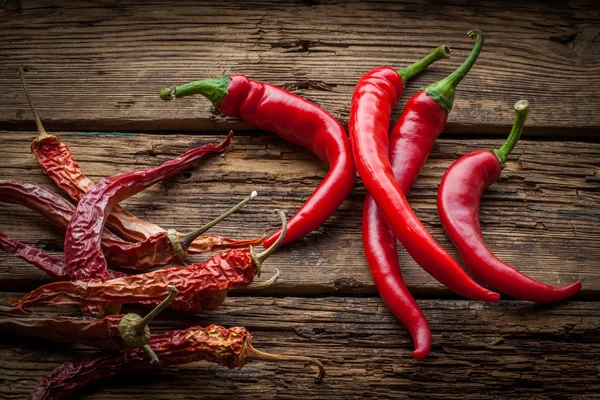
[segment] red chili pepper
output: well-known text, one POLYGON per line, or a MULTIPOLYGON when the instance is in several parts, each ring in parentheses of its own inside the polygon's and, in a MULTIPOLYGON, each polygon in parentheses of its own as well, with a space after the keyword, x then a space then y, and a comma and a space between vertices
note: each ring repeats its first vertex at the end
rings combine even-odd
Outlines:
MULTIPOLYGON (((85 176, 67 146, 61 142, 57 137, 46 132, 34 107, 25 82, 23 66, 20 66, 19 72, 24 90, 36 123, 39 135, 32 143, 31 148, 44 172, 60 187, 67 192, 72 199, 79 201, 94 183, 85 176)), ((166 232, 164 228, 138 218, 126 211, 118 205, 114 205, 106 222, 107 226, 123 238, 133 241, 144 241, 158 234, 166 232)), ((203 253, 214 249, 242 247, 252 243, 241 243, 239 247, 233 242, 229 242, 230 239, 217 237, 213 239, 209 237, 198 237, 190 245, 188 250, 190 254, 203 253)), ((255 242, 262 239, 251 240, 255 242)))
MULTIPOLYGON (((278 248, 284 236, 273 245, 262 253, 255 253, 252 247, 242 250, 232 250, 216 255, 201 263, 182 267, 173 267, 137 275, 127 276, 105 281, 98 279, 88 279, 79 281, 57 282, 42 286, 25 295, 20 301, 13 302, 15 306, 23 308, 28 306, 46 304, 65 305, 69 304, 88 305, 98 305, 121 304, 139 302, 149 305, 154 305, 156 301, 164 296, 165 281, 175 287, 180 292, 169 307, 173 309, 198 312, 206 308, 217 306, 223 301, 228 290, 236 286, 246 285, 253 281, 254 275, 260 275, 260 264, 278 248)), ((285 234, 285 215, 277 210, 282 221, 284 234, 285 234)), ((270 285, 274 280, 265 283, 270 285)))
MULTIPOLYGON (((274 362, 291 361, 309 363, 317 366, 319 370, 314 380, 320 381, 325 374, 324 366, 317 359, 301 356, 265 353, 254 348, 252 344, 252 335, 243 327, 224 328, 213 324, 206 327, 192 327, 185 330, 168 332, 152 336, 149 346, 159 357, 160 362, 159 367, 164 367, 206 360, 230 368, 242 368, 247 362, 252 360, 274 362)), ((80 362, 67 363, 57 368, 50 374, 40 380, 29 396, 29 400, 44 400, 61 399, 73 393, 94 381, 127 372, 143 372, 155 370, 157 368, 147 362, 147 356, 137 348, 122 355, 106 354, 91 357, 80 362)))
MULTIPOLYGON (((161 91, 160 98, 167 100, 197 94, 207 97, 220 112, 229 117, 240 116, 243 121, 257 128, 272 132, 293 143, 308 149, 324 161, 329 163, 330 169, 326 177, 296 214, 290 221, 284 244, 291 242, 309 233, 326 221, 346 198, 354 184, 355 178, 355 170, 352 160, 349 141, 342 125, 328 113, 313 103, 273 85, 254 81, 242 75, 231 75, 218 78, 197 81, 161 91)), ((277 231, 265 240, 264 247, 271 247, 282 231, 277 231)))
MULTIPOLYGON (((173 261, 176 255, 173 251, 172 242, 163 234, 158 234, 140 242, 134 243, 124 241, 108 230, 104 229, 102 235, 102 247, 108 264, 129 269, 141 270, 168 265, 173 261)), ((75 209, 73 205, 60 196, 44 188, 28 183, 13 182, 0 180, 0 201, 13 204, 19 204, 39 213, 45 217, 64 234, 75 209)), ((193 240, 194 251, 208 252, 230 248, 238 248, 261 244, 265 237, 247 240, 237 240, 216 236, 202 236, 193 240)), ((200 229, 204 231, 213 226, 238 209, 234 208, 200 229)), ((70 279, 69 277, 61 276, 65 279, 70 279)))
POLYGON ((154 363, 158 362, 157 356, 148 345, 151 335, 147 324, 167 307, 177 294, 177 290, 171 286, 166 286, 169 293, 168 297, 159 304, 143 318, 137 314, 115 315, 107 316, 100 319, 92 318, 53 317, 29 313, 17 308, 0 307, 0 332, 4 334, 20 335, 40 338, 59 342, 76 343, 112 350, 126 350, 138 347, 143 347, 154 363))
MULTIPOLYGON (((401 188, 395 180, 394 172, 388 158, 388 136, 387 132, 392 108, 403 89, 403 78, 395 71, 388 68, 380 68, 367 73, 358 83, 353 98, 349 125, 350 136, 357 169, 367 190, 373 197, 394 235, 403 245, 417 263, 435 278, 456 292, 468 298, 490 301, 498 301, 499 295, 480 286, 469 277, 452 258, 449 254, 438 245, 411 209, 401 188)), ((405 109, 405 120, 424 135, 427 130, 436 136, 443 128, 452 105, 456 86, 475 62, 483 44, 483 37, 481 31, 470 31, 469 36, 477 35, 477 42, 467 61, 457 70, 446 78, 429 86, 417 95, 421 97, 421 101, 414 101, 410 103, 411 108, 405 109)), ((396 275, 394 283, 400 291, 399 295, 404 296, 396 275)))
MULTIPOLYGON (((126 172, 110 177, 104 178, 94 186, 90 188, 78 203, 76 211, 67 228, 65 239, 65 266, 68 272, 78 279, 93 278, 108 279, 107 263, 101 248, 101 239, 106 219, 114 205, 154 184, 166 179, 190 167, 201 157, 207 154, 221 152, 229 143, 234 133, 230 132, 226 139, 219 145, 206 145, 195 148, 172 160, 166 162, 159 166, 147 170, 126 172)), ((187 245, 191 243, 194 238, 202 233, 197 231, 181 240, 184 245, 179 244, 180 239, 176 231, 171 230, 154 235, 154 240, 161 236, 170 241, 173 249, 173 253, 181 258, 185 258, 187 245)))
POLYGON ((526 100, 520 100, 515 105, 515 122, 507 140, 501 148, 490 151, 482 150, 467 154, 452 164, 442 179, 438 195, 438 209, 440 218, 446 232, 458 250, 466 267, 479 279, 502 292, 518 299, 539 302, 554 302, 563 300, 575 294, 582 288, 580 280, 561 287, 553 287, 535 280, 516 270, 496 257, 485 244, 481 230, 479 214, 481 195, 486 188, 498 181, 507 158, 520 137, 528 111, 529 105, 526 100))

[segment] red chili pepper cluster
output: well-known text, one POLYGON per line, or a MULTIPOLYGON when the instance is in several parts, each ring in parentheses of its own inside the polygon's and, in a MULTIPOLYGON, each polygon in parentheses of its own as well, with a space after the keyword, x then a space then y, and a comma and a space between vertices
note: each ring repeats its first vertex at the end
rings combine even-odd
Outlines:
MULTIPOLYGON (((406 195, 423 166, 452 109, 457 86, 475 64, 484 44, 483 32, 474 29, 467 34, 476 40, 473 50, 461 66, 445 78, 424 88, 409 99, 401 116, 388 134, 392 110, 403 92, 405 82, 436 61, 450 56, 450 49, 443 45, 421 60, 399 71, 386 66, 370 70, 358 81, 351 104, 348 136, 339 122, 317 105, 275 86, 237 75, 202 80, 160 91, 160 98, 167 100, 197 94, 207 97, 225 116, 238 116, 256 128, 273 132, 291 142, 308 149, 331 166, 325 178, 288 224, 283 213, 279 212, 283 227, 264 241, 265 251, 257 254, 252 247, 264 239, 240 240, 199 236, 244 205, 255 196, 255 192, 226 213, 188 235, 164 229, 127 213, 118 203, 135 194, 192 166, 196 160, 211 153, 220 153, 230 144, 232 133, 220 144, 197 147, 176 158, 146 171, 130 171, 102 179, 96 185, 85 176, 67 147, 54 136, 46 133, 32 103, 20 69, 22 81, 40 133, 31 148, 43 169, 77 204, 73 204, 48 190, 29 184, 0 181, 0 201, 23 205, 48 218, 65 236, 65 260, 50 257, 0 232, 0 248, 37 266, 59 281, 43 286, 12 302, 17 308, 0 309, 0 331, 63 341, 67 340, 122 352, 96 356, 80 363, 65 364, 40 382, 29 399, 59 398, 93 380, 125 371, 136 371, 205 359, 231 368, 240 367, 249 359, 310 361, 319 367, 319 379, 324 375, 323 365, 307 357, 269 355, 252 348, 250 335, 244 328, 198 327, 151 336, 146 324, 164 308, 195 312, 220 306, 229 290, 239 286, 261 288, 277 280, 277 276, 262 284, 251 284, 263 261, 279 247, 311 232, 328 219, 349 194, 357 171, 368 193, 364 202, 362 233, 366 259, 381 297, 414 338, 414 358, 424 358, 433 344, 427 321, 403 281, 397 256, 396 239, 426 272, 458 294, 474 300, 498 301, 501 295, 477 284, 435 240, 410 207, 406 195), (97 312, 103 319, 55 317, 31 314, 21 308, 44 304, 81 306, 84 310, 97 312), (128 302, 155 307, 144 319, 136 314, 112 315, 128 302), (230 249, 199 263, 187 264, 187 255, 223 248, 230 249), (166 266, 179 260, 184 264, 137 274, 132 271, 166 266), (127 274, 108 267, 126 268, 127 274)), ((580 281, 559 288, 535 281, 498 259, 484 243, 479 220, 479 203, 483 190, 498 180, 509 152, 513 149, 522 132, 529 105, 523 99, 515 104, 516 115, 513 128, 505 144, 496 150, 474 152, 459 159, 447 171, 439 188, 438 211, 444 228, 458 250, 465 266, 481 281, 515 298, 539 302, 562 301, 580 291, 580 281)))

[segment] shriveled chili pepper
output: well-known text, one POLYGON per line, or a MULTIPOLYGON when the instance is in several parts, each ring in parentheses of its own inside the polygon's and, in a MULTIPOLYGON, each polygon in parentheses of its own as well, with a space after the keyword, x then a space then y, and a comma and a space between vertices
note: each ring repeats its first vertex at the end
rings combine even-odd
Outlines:
MULTIPOLYGON (((349 125, 350 136, 357 169, 367 190, 373 198, 393 233, 419 265, 439 281, 456 292, 466 297, 479 300, 494 301, 499 300, 499 295, 482 287, 472 280, 448 253, 440 247, 426 229, 412 210, 394 176, 394 172, 388 158, 388 128, 392 107, 403 90, 403 77, 394 70, 387 68, 380 68, 369 72, 359 80, 353 97, 349 125)), ((456 87, 472 66, 477 58, 483 44, 483 35, 479 30, 469 31, 469 36, 477 36, 475 47, 463 65, 449 76, 419 92, 407 106, 404 112, 404 123, 409 124, 413 134, 429 131, 436 134, 442 131, 452 104, 456 87)), ((390 289, 401 297, 406 296, 396 276, 391 278, 396 287, 390 289)), ((386 277, 376 276, 380 283, 386 277)))
MULTIPOLYGON (((309 198, 289 222, 288 232, 284 241, 284 245, 309 233, 326 221, 346 198, 354 184, 355 178, 355 170, 352 159, 349 141, 342 125, 328 113, 313 103, 273 85, 252 80, 242 75, 234 74, 213 79, 200 80, 180 86, 165 89, 160 92, 160 97, 164 100, 172 100, 176 98, 197 94, 207 97, 220 112, 229 117, 241 116, 243 121, 257 128, 272 132, 293 143, 309 150, 322 160, 328 162, 330 169, 327 175, 309 198)), ((265 240, 264 247, 271 247, 282 231, 277 231, 265 240)))
POLYGON ((165 287, 169 293, 168 297, 159 304, 143 318, 137 314, 131 313, 124 315, 114 315, 106 316, 100 319, 92 318, 80 318, 40 315, 26 312, 18 308, 0 307, 0 333, 7 334, 29 336, 60 342, 86 344, 90 346, 114 350, 126 350, 137 347, 143 347, 154 363, 158 362, 157 356, 148 345, 151 335, 147 324, 171 303, 177 294, 177 290, 172 286, 165 287))
POLYGON ((520 137, 530 105, 526 100, 520 100, 515 105, 515 119, 509 137, 499 149, 475 151, 462 157, 451 165, 442 179, 438 195, 438 209, 441 222, 446 232, 458 250, 466 267, 479 279, 502 292, 518 299, 539 302, 554 302, 563 300, 577 293, 582 287, 580 280, 561 287, 550 286, 531 278, 498 259, 486 245, 482 234, 479 215, 481 195, 486 188, 499 180, 507 158, 520 137))
MULTIPOLYGON (((319 360, 309 357, 266 353, 253 347, 251 334, 243 327, 226 328, 214 325, 203 327, 193 327, 183 330, 152 335, 149 346, 159 357, 161 368, 200 361, 207 361, 230 368, 241 368, 249 361, 285 362, 287 361, 309 363, 319 367, 315 380, 320 382, 325 374, 325 368, 319 360)), ((146 355, 137 348, 122 355, 104 354, 93 356, 80 362, 67 363, 57 368, 50 374, 40 380, 29 396, 28 400, 44 400, 61 399, 79 390, 94 381, 126 372, 143 372, 155 370, 156 366, 148 364, 146 355)))
POLYGON ((254 275, 260 275, 260 268, 265 259, 276 250, 285 236, 286 228, 285 214, 276 209, 281 219, 283 235, 268 249, 260 253, 255 253, 252 247, 242 250, 234 249, 214 256, 204 262, 187 266, 167 268, 161 270, 104 281, 99 279, 89 279, 77 281, 51 283, 40 287, 25 295, 21 300, 12 303, 18 307, 46 304, 65 305, 69 304, 88 305, 99 305, 120 304, 140 302, 150 306, 164 295, 165 281, 177 288, 179 294, 169 307, 173 309, 198 312, 209 307, 214 308, 223 301, 228 290, 236 286, 246 285, 253 281, 254 275))
MULTIPOLYGON (((0 231, 0 249, 11 255, 22 259, 35 266, 46 273, 53 278, 59 280, 70 280, 74 278, 66 271, 65 264, 63 260, 46 254, 37 249, 23 243, 9 236, 0 231)), ((118 271, 110 270, 108 272, 111 279, 126 275, 118 271)))
MULTIPOLYGON (((154 236, 140 242, 132 243, 124 240, 104 228, 102 235, 102 247, 108 264, 128 269, 143 270, 154 267, 164 266, 170 264, 176 256, 172 250, 171 242, 164 235, 154 236)), ((8 203, 22 205, 44 216, 57 228, 64 233, 75 210, 75 206, 51 191, 33 184, 0 180, 0 201, 8 203)), ((217 236, 200 236, 193 241, 196 251, 200 250, 203 243, 204 247, 203 252, 208 252, 225 249, 246 247, 250 245, 258 245, 264 240, 264 236, 259 238, 246 240, 238 240, 217 236)), ((230 210, 215 220, 200 228, 206 230, 240 208, 230 210)))
MULTIPOLYGON (((108 279, 107 272, 107 263, 101 248, 101 239, 106 219, 114 205, 154 184, 166 179, 190 167, 201 157, 207 154, 221 152, 229 143, 234 133, 230 132, 226 139, 218 145, 205 145, 190 150, 179 157, 147 170, 126 172, 113 176, 104 178, 94 186, 88 190, 78 203, 76 211, 67 228, 65 236, 65 265, 68 271, 79 279, 90 278, 108 279)), ((174 230, 169 230, 153 236, 151 242, 160 241, 159 245, 163 244, 169 247, 173 254, 182 259, 186 259, 188 246, 203 230, 196 231, 188 236, 182 237, 174 230)))
MULTIPOLYGON (((33 141, 31 147, 40 165, 46 174, 74 200, 79 201, 83 195, 95 184, 84 175, 67 146, 61 142, 57 137, 46 132, 35 109, 25 82, 23 67, 19 66, 19 72, 23 87, 38 129, 38 138, 33 141)), ((144 241, 166 230, 157 225, 138 218, 126 211, 117 204, 113 206, 110 214, 107 219, 106 225, 121 237, 133 241, 144 241)), ((237 246, 227 238, 198 237, 190 245, 188 250, 190 254, 202 253, 213 250, 211 242, 215 242, 215 250, 221 248, 233 248, 246 246, 251 243, 243 243, 237 246)), ((253 242, 260 240, 256 238, 253 242)))

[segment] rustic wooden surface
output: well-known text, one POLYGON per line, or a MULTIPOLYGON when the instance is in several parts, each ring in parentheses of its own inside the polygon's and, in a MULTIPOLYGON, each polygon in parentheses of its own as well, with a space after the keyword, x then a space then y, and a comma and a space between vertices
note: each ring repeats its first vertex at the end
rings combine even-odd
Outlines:
MULTIPOLYGON (((236 372, 202 363, 147 375, 126 375, 91 385, 81 396, 88 399, 247 398, 428 398, 451 399, 510 398, 577 399, 600 398, 600 142, 600 99, 600 9, 592 2, 504 4, 500 2, 438 4, 410 2, 230 2, 221 6, 159 1, 46 2, 0 1, 0 178, 36 183, 60 192, 39 168, 29 149, 34 127, 15 69, 25 64, 30 88, 46 127, 65 141, 91 180, 128 170, 154 166, 198 144, 218 141, 231 128, 237 135, 227 153, 201 161, 193 168, 124 202, 127 209, 164 227, 188 231, 221 212, 255 189, 260 195, 241 212, 215 228, 214 233, 245 239, 277 228, 276 207, 292 213, 299 208, 328 170, 313 155, 268 133, 255 131, 238 120, 221 117, 202 98, 161 102, 156 95, 164 86, 234 72, 278 84, 318 103, 346 124, 354 82, 370 68, 386 64, 400 67, 425 55, 432 48, 444 42, 454 49, 452 56, 406 86, 406 95, 447 74, 464 59, 473 42, 464 33, 477 26, 486 32, 486 44, 478 63, 460 87, 448 125, 408 197, 418 215, 442 246, 457 256, 437 218, 435 199, 440 178, 453 160, 473 150, 499 145, 512 120, 512 103, 523 97, 533 104, 524 137, 511 156, 500 181, 485 193, 482 203, 482 225, 486 242, 501 258, 545 283, 562 284, 581 278, 584 290, 572 300, 549 307, 508 299, 494 305, 460 299, 423 272, 403 250, 398 251, 404 275, 430 323, 435 343, 430 356, 421 362, 411 359, 412 340, 379 299, 364 259, 360 238, 360 212, 365 192, 359 178, 350 197, 321 229, 282 249, 264 264, 262 281, 278 268, 282 274, 276 285, 260 293, 234 292, 220 309, 200 315, 165 313, 153 326, 155 332, 211 323, 245 326, 254 333, 256 347, 266 351, 314 356, 322 359, 329 373, 324 382, 316 385, 303 365, 253 363, 236 372)), ((3 338, 0 342, 0 399, 23 399, 39 379, 63 362, 85 357, 91 350, 23 338, 3 338)), ((58 257, 63 248, 62 237, 36 214, 15 206, 0 204, 0 230, 58 257)), ((48 281, 48 277, 23 262, 0 253, 0 304, 48 281)))

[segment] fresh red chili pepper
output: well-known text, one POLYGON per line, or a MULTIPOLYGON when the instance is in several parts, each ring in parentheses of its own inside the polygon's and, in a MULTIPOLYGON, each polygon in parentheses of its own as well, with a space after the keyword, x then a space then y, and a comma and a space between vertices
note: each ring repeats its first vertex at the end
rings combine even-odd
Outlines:
POLYGON ((17 308, 0 307, 0 332, 4 334, 20 335, 40 338, 59 342, 76 343, 112 350, 126 350, 136 347, 143 347, 154 362, 158 362, 157 356, 148 345, 151 335, 147 324, 167 307, 177 294, 177 290, 171 286, 167 286, 169 296, 143 318, 137 314, 131 313, 124 315, 110 315, 100 319, 92 318, 81 318, 50 316, 28 313, 21 309, 17 308))
MULTIPOLYGON (((158 234, 140 242, 133 243, 122 240, 111 232, 105 229, 102 234, 102 247, 108 264, 129 269, 141 270, 168 265, 173 261, 176 255, 173 251, 172 242, 163 234, 158 234)), ((0 180, 0 201, 13 204, 19 204, 39 213, 45 217, 64 234, 75 209, 73 205, 60 196, 44 188, 28 183, 13 182, 0 180)), ((264 236, 259 238, 246 240, 237 240, 216 236, 200 236, 193 241, 195 251, 209 252, 224 249, 245 247, 262 243, 264 236)), ((222 220, 233 212, 240 208, 238 207, 230 210, 212 222, 203 226, 200 230, 206 230, 222 220)))
MULTIPOLYGON (((67 146, 61 142, 57 137, 46 132, 35 109, 25 82, 23 67, 18 67, 22 85, 34 117, 38 131, 38 138, 33 141, 31 147, 40 165, 46 174, 74 200, 79 201, 84 195, 95 184, 84 175, 67 146)), ((106 222, 107 226, 121 237, 133 241, 142 241, 167 231, 159 226, 138 218, 126 211, 118 205, 114 205, 106 222)), ((198 237, 190 245, 188 250, 190 254, 203 253, 211 250, 213 239, 205 237, 198 237)), ((233 248, 245 246, 249 243, 243 243, 238 246, 233 242, 229 245, 229 239, 216 237, 214 249, 223 248, 233 248)))
POLYGON ((218 306, 224 299, 227 291, 236 286, 246 285, 253 281, 254 275, 260 275, 260 268, 265 259, 276 250, 285 236, 286 228, 285 215, 277 209, 282 221, 284 235, 272 246, 261 253, 255 253, 252 247, 242 250, 234 249, 214 256, 204 262, 187 266, 167 268, 161 270, 104 281, 99 279, 88 279, 77 281, 51 283, 40 287, 27 294, 19 301, 12 302, 18 307, 46 304, 65 305, 69 304, 90 305, 103 305, 139 302, 149 305, 154 305, 156 301, 164 296, 164 289, 166 281, 180 292, 169 308, 188 311, 198 312, 208 307, 218 306))
POLYGON ((502 292, 518 299, 539 302, 554 302, 563 300, 575 294, 582 288, 580 280, 561 287, 553 287, 535 280, 516 270, 496 257, 485 244, 481 230, 479 214, 481 195, 486 188, 498 181, 508 155, 516 144, 522 132, 529 106, 527 100, 520 100, 515 105, 515 118, 513 127, 507 140, 500 148, 491 151, 483 150, 472 152, 462 157, 451 165, 442 179, 438 195, 438 211, 443 227, 458 250, 466 267, 479 279, 502 292))
MULTIPOLYGON (((378 291, 386 304, 391 311, 408 329, 414 341, 414 349, 413 356, 418 359, 425 357, 429 352, 431 345, 431 333, 425 317, 403 281, 399 265, 395 238, 378 210, 376 204, 368 193, 364 203, 362 222, 362 236, 365 255, 378 291)), ((397 122, 390 134, 390 161, 400 188, 404 193, 408 192, 426 159, 435 140, 435 136, 431 138, 417 135, 407 135, 399 130, 401 124, 397 122), (427 143, 421 143, 426 139, 431 142, 427 150, 427 143)), ((446 46, 441 46, 426 58, 397 72, 403 83, 421 71, 429 65, 429 59, 437 60, 442 57, 449 57, 450 49, 446 46)), ((370 72, 376 74, 390 68, 384 67, 370 72)), ((389 104, 392 109, 394 104, 389 104)))
MULTIPOLYGON (((228 329, 214 325, 204 327, 192 327, 184 330, 152 335, 149 346, 159 357, 160 362, 158 367, 165 367, 205 360, 231 369, 242 368, 249 360, 283 362, 288 361, 310 363, 318 367, 318 373, 314 379, 319 382, 325 374, 325 368, 319 360, 302 356, 273 354, 260 351, 252 346, 252 334, 242 327, 232 327, 228 329)), ((44 400, 61 399, 73 393, 94 381, 127 372, 144 372, 153 370, 157 367, 148 363, 146 355, 138 349, 134 349, 122 355, 108 354, 93 356, 80 362, 67 363, 57 368, 50 374, 40 380, 29 396, 28 400, 44 400)))
MULTIPOLYGON (((230 132, 226 139, 219 145, 206 145, 195 148, 172 160, 166 162, 159 166, 147 170, 126 172, 110 177, 103 178, 100 182, 88 190, 78 203, 76 211, 67 228, 64 247, 65 257, 65 266, 68 272, 79 279, 91 278, 108 279, 107 263, 101 248, 101 239, 106 219, 114 205, 154 184, 166 179, 190 167, 201 157, 207 154, 221 152, 229 143, 234 133, 230 132)), ((184 260, 187 254, 187 247, 195 237, 203 232, 199 231, 181 239, 174 229, 154 235, 154 239, 164 237, 164 243, 171 242, 173 253, 184 260)))
MULTIPOLYGON (((308 149, 322 160, 329 163, 330 170, 319 186, 290 221, 284 244, 291 242, 309 233, 326 221, 346 198, 354 184, 355 172, 348 139, 343 127, 335 118, 316 105, 294 94, 272 85, 251 80, 244 76, 235 74, 218 78, 197 81, 180 86, 165 89, 159 94, 162 99, 167 100, 197 94, 207 97, 220 112, 229 117, 241 116, 243 121, 257 128, 272 132, 293 143, 308 149)), ((277 231, 265 240, 264 247, 271 247, 282 231, 277 231)))
MULTIPOLYGON (((438 245, 411 209, 401 188, 395 180, 394 173, 388 157, 388 128, 392 107, 403 90, 403 77, 394 70, 387 68, 379 68, 364 75, 358 83, 353 98, 349 126, 350 136, 357 169, 367 190, 372 196, 391 230, 418 264, 438 280, 456 292, 468 298, 490 301, 498 301, 499 295, 480 286, 469 277, 452 258, 449 254, 438 245)), ((441 132, 451 108, 456 86, 469 70, 477 58, 483 44, 483 34, 479 31, 470 31, 469 36, 477 35, 476 45, 468 58, 462 66, 446 78, 427 87, 424 92, 418 94, 423 100, 411 102, 409 109, 405 109, 405 123, 410 123, 415 131, 441 132)), ((402 291, 396 277, 395 285, 402 291)))

